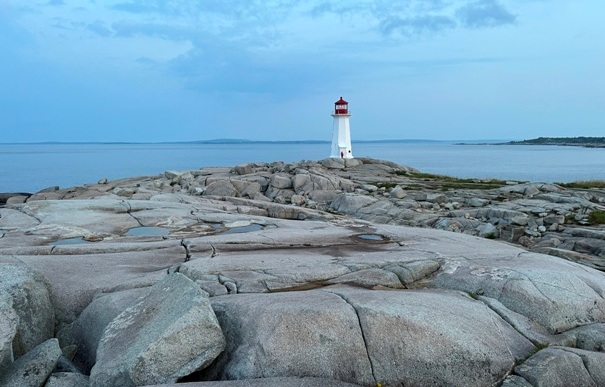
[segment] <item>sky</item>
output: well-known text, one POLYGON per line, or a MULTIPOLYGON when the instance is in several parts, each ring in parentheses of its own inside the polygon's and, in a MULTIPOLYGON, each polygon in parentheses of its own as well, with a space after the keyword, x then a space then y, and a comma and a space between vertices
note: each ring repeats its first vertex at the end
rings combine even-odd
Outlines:
POLYGON ((0 142, 142 142, 189 141, 225 138, 260 140, 331 140, 333 107, 340 96, 349 101, 352 141, 397 139, 471 140, 490 139, 527 139, 542 136, 605 136, 605 1, 597 0, 225 0, 0 0, 0 142))

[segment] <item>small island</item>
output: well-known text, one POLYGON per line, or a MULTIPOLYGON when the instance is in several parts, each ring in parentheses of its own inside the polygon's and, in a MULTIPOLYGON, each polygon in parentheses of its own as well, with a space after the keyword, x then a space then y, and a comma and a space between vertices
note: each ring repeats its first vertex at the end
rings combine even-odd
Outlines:
POLYGON ((605 137, 540 137, 533 139, 518 141, 514 141, 498 144, 499 145, 547 145, 570 146, 575 146, 593 148, 605 148, 605 137))

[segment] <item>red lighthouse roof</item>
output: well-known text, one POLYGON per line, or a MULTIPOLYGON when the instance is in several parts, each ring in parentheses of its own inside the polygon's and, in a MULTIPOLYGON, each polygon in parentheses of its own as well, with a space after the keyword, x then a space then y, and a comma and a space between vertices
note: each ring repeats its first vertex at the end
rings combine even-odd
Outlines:
POLYGON ((334 103, 338 105, 348 104, 347 100, 346 102, 341 96, 339 100, 334 103))

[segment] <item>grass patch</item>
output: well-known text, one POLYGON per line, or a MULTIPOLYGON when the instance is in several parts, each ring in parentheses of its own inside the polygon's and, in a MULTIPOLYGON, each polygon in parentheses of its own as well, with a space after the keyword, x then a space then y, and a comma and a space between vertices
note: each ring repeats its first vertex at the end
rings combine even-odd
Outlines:
POLYGON ((502 187, 506 185, 506 181, 497 179, 487 179, 465 178, 458 178, 450 176, 427 173, 420 172, 396 171, 395 174, 401 176, 405 176, 413 179, 417 179, 437 185, 443 190, 456 189, 493 189, 502 187))
POLYGON ((599 210, 595 210, 590 213, 588 217, 588 221, 592 224, 605 224, 605 211, 599 210))
POLYGON ((566 183, 554 183, 556 184, 566 188, 584 189, 597 188, 601 188, 599 189, 605 188, 605 180, 591 180, 587 181, 577 181, 566 183))

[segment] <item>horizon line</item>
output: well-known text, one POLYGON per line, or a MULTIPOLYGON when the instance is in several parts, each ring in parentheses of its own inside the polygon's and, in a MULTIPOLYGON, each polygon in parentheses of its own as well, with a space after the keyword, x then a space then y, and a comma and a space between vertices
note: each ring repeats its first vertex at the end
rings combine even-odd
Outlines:
MULTIPOLYGON (((301 144, 330 144, 332 141, 324 140, 260 140, 238 139, 210 139, 208 140, 172 141, 47 141, 25 142, 0 142, 0 145, 37 145, 84 144, 124 145, 133 144, 219 144, 223 145, 232 144, 301 144)), ((355 140, 352 140, 352 143, 385 143, 418 142, 487 142, 514 141, 511 139, 468 139, 462 140, 448 139, 444 140, 426 139, 416 139, 412 138, 410 139, 355 140)))

